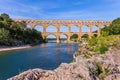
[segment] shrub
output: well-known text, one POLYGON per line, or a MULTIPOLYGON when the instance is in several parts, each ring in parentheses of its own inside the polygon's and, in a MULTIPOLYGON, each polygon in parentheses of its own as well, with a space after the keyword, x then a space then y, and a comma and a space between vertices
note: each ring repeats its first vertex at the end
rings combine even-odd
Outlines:
POLYGON ((76 59, 74 57, 72 62, 76 62, 76 59))
POLYGON ((98 74, 96 75, 99 75, 104 72, 103 71, 101 64, 98 62, 96 62, 96 65, 98 69, 97 68, 98 74))
POLYGON ((108 49, 108 48, 105 44, 101 44, 99 50, 101 54, 105 53, 108 49))
POLYGON ((96 37, 93 36, 90 40, 89 38, 89 45, 94 46, 96 45, 98 41, 96 37))
POLYGON ((108 68, 109 67, 105 68, 104 69, 106 75, 107 75, 109 71, 108 68))

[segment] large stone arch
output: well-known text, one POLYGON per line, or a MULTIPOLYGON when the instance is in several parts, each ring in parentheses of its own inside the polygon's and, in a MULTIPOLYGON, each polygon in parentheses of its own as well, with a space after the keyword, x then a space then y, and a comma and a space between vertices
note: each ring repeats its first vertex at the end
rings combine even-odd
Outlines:
POLYGON ((93 25, 92 28, 92 33, 98 33, 98 28, 100 28, 96 25, 93 25))
POLYGON ((87 25, 83 25, 81 28, 81 32, 84 33, 89 33, 90 31, 90 27, 87 25))
POLYGON ((61 33, 60 36, 65 35, 68 39, 68 35, 65 33, 61 33))
POLYGON ((68 40, 68 35, 64 33, 61 33, 60 36, 60 41, 64 41, 68 40))
POLYGON ((46 38, 51 35, 54 35, 57 39, 57 35, 53 33, 48 33, 47 35, 46 33, 46 38))
POLYGON ((46 34, 46 40, 49 35, 54 35, 56 38, 56 42, 59 43, 60 41, 59 37, 60 38, 59 34, 58 36, 57 33, 51 33, 53 32, 46 34))
POLYGON ((27 23, 26 28, 30 28, 31 30, 31 26, 32 25, 28 24, 27 23))
POLYGON ((66 25, 61 25, 60 28, 60 32, 68 32, 68 26, 66 25))
POLYGON ((48 25, 46 28, 46 32, 57 32, 58 30, 58 29, 56 26, 52 25, 48 25), (50 27, 51 27, 51 28, 50 29, 50 27))
POLYGON ((34 26, 34 30, 35 29, 38 31, 43 32, 43 26, 39 25, 41 24, 37 24, 34 26))
POLYGON ((48 33, 47 35, 46 33, 46 40, 49 39, 53 38, 53 39, 57 40, 57 38, 56 34, 52 33, 48 33))
POLYGON ((79 27, 75 25, 73 25, 72 27, 71 25, 70 32, 79 32, 79 27))

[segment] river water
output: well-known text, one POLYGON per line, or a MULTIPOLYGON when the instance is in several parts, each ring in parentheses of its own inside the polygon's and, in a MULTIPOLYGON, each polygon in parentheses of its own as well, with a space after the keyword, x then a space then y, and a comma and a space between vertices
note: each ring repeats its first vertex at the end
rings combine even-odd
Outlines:
POLYGON ((62 43, 58 44, 53 42, 50 43, 42 44, 38 46, 34 46, 34 47, 28 49, 18 50, 4 52, 0 52, 0 80, 6 80, 6 79, 16 75, 20 73, 29 69, 40 68, 45 69, 52 70, 58 67, 61 63, 66 62, 64 63, 68 63, 72 62, 73 58, 73 53, 78 49, 78 45, 76 44, 72 44, 62 43))

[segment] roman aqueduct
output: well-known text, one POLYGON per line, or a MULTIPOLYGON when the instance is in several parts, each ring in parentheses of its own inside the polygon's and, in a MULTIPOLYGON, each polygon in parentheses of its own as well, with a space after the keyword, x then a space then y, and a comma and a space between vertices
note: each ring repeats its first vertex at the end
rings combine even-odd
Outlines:
POLYGON ((78 36, 78 40, 80 40, 82 36, 82 35, 87 34, 88 34, 89 38, 90 37, 95 34, 98 35, 96 36, 100 36, 100 34, 102 26, 106 26, 106 27, 110 25, 112 21, 104 20, 41 20, 27 19, 13 19, 17 22, 25 21, 27 25, 28 25, 32 28, 31 29, 35 28, 36 25, 39 25, 43 27, 43 31, 42 34, 43 38, 45 38, 49 35, 52 34, 56 36, 57 42, 60 42, 60 35, 66 35, 67 37, 68 42, 70 41, 70 37, 74 34, 77 34, 78 36), (46 32, 46 28, 49 26, 51 26, 49 25, 55 26, 57 30, 57 32, 46 32), (68 32, 60 32, 60 27, 62 26, 67 26, 68 28, 68 32), (72 26, 77 26, 79 30, 79 32, 71 32, 70 30, 72 26), (89 28, 89 32, 82 32, 82 28, 84 25, 88 27, 89 28), (92 30, 93 26, 97 26, 98 30, 96 33, 94 32, 92 32, 92 30))

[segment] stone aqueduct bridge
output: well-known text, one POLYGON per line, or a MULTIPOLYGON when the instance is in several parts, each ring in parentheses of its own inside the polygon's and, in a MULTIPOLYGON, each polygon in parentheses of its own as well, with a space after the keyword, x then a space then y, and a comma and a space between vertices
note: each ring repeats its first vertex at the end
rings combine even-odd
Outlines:
POLYGON ((81 39, 82 35, 87 34, 88 34, 89 38, 90 37, 95 34, 98 34, 96 35, 100 36, 100 34, 102 26, 108 26, 110 25, 112 21, 104 20, 41 20, 27 19, 13 19, 17 22, 25 21, 31 28, 32 29, 37 25, 39 25, 43 27, 43 31, 42 34, 43 38, 45 38, 49 35, 52 34, 56 36, 57 42, 60 42, 60 35, 66 35, 67 37, 68 43, 70 40, 70 36, 74 34, 77 34, 78 36, 78 40, 81 39), (57 32, 46 32, 46 28, 49 26, 51 26, 49 25, 55 26, 57 30, 57 32), (68 28, 68 32, 60 32, 60 27, 62 26, 67 26, 68 28), (72 26, 77 26, 79 30, 79 32, 74 32, 74 33, 70 31, 70 30, 72 26), (83 26, 87 26, 89 28, 89 32, 86 33, 82 32, 82 28, 83 26), (93 33, 92 30, 93 26, 97 26, 98 30, 97 33, 93 33))

